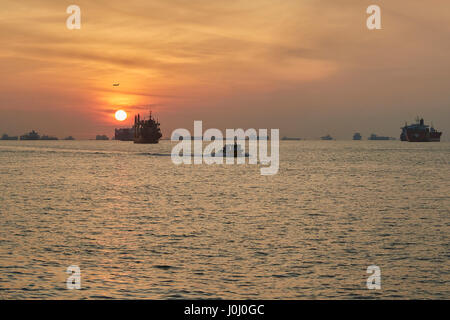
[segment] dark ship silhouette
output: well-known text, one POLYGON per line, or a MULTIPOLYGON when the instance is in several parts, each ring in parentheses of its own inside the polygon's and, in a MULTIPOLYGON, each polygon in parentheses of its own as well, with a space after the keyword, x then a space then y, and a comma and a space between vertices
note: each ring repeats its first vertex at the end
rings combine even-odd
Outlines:
POLYGON ((41 140, 58 140, 58 138, 53 136, 43 135, 42 137, 41 135, 41 140))
POLYGON ((95 141, 96 140, 109 140, 109 138, 105 135, 96 135, 95 141))
POLYGON ((0 139, 1 140, 18 140, 19 137, 17 136, 10 136, 7 134, 3 134, 3 135, 0 139))
POLYGON ((139 113, 135 118, 135 123, 133 127, 134 129, 134 143, 139 143, 154 144, 158 143, 162 136, 160 128, 160 123, 152 117, 152 113, 150 111, 149 119, 141 119, 139 113))
POLYGON ((361 134, 358 132, 356 132, 353 136, 353 140, 361 140, 362 138, 361 134))
POLYGON ((40 140, 41 138, 39 134, 34 130, 33 130, 27 134, 20 136, 20 140, 40 140))
POLYGON ((334 140, 328 133, 326 136, 323 136, 319 139, 324 140, 334 140))
POLYGON ((249 157, 249 154, 244 152, 244 151, 239 144, 238 145, 236 140, 235 139, 234 144, 227 144, 223 147, 221 151, 217 153, 213 152, 211 154, 212 157, 235 157, 233 158, 242 157, 249 157))
POLYGON ((134 127, 130 128, 116 128, 115 130, 115 134, 114 139, 120 141, 134 141, 134 127))
POLYGON ((302 140, 301 138, 293 137, 289 137, 285 136, 280 140, 287 141, 298 141, 302 140))
POLYGON ((401 141, 418 142, 439 142, 442 134, 442 132, 437 131, 433 126, 425 125, 424 120, 417 117, 415 124, 408 125, 406 122, 405 126, 401 128, 402 132, 400 136, 401 141))
POLYGON ((369 140, 394 140, 396 139, 391 137, 385 136, 379 136, 376 134, 372 133, 368 139, 369 140))
MULTIPOLYGON (((45 135, 40 135, 34 130, 26 134, 22 135, 21 135, 19 140, 58 140, 58 138, 53 136, 45 135)), ((2 140, 18 140, 19 137, 9 137, 7 134, 3 135, 2 140)))
POLYGON ((114 139, 120 141, 134 141, 134 143, 147 144, 157 144, 162 136, 160 128, 160 124, 157 120, 152 117, 151 111, 148 119, 141 118, 139 114, 135 115, 135 119, 133 127, 129 128, 115 128, 115 134, 114 139))

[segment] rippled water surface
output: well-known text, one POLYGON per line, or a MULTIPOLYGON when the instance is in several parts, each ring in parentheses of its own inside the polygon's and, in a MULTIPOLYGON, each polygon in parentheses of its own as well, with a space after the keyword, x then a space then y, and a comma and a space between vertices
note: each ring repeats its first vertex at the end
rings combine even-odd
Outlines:
POLYGON ((280 172, 274 176, 261 176, 258 165, 174 165, 170 159, 171 143, 163 140, 159 145, 136 145, 132 143, 109 141, 1 141, 0 146, 0 293, 3 298, 77 299, 82 298, 143 298, 156 299, 181 298, 276 299, 335 298, 450 298, 450 217, 450 144, 445 142, 416 144, 393 141, 281 141, 280 146, 280 172), (366 268, 371 265, 380 266, 382 275, 382 290, 366 289, 366 268), (81 290, 66 290, 66 267, 77 264, 81 269, 81 290))

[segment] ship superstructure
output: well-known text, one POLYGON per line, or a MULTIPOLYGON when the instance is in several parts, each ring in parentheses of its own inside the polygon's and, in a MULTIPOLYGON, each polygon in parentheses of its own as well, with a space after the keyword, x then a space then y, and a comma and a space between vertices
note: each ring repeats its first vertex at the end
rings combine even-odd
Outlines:
POLYGON ((149 119, 141 119, 139 113, 135 118, 135 122, 133 127, 134 129, 134 143, 141 143, 154 144, 158 143, 162 136, 160 128, 160 124, 157 120, 152 117, 152 113, 150 111, 149 119))

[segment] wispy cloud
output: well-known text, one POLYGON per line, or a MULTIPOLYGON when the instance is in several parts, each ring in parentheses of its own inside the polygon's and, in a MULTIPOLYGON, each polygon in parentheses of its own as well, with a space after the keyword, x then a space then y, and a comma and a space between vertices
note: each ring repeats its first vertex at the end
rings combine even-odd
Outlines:
MULTIPOLYGON (((365 27, 366 7, 374 1, 364 0, 285 0, 235 1, 177 0, 130 0, 125 3, 117 0, 77 1, 82 10, 82 30, 70 31, 65 28, 67 2, 44 0, 40 2, 3 0, 0 16, 0 67, 3 72, 0 82, 0 112, 7 110, 39 110, 43 113, 63 115, 74 108, 86 118, 84 130, 91 136, 95 130, 94 122, 114 126, 106 115, 118 107, 127 107, 134 112, 147 105, 157 108, 166 121, 164 131, 199 116, 219 125, 232 125, 240 112, 246 120, 239 119, 242 126, 258 123, 266 124, 275 119, 289 135, 308 135, 326 122, 328 117, 339 117, 338 134, 348 134, 350 119, 360 114, 361 127, 369 127, 371 122, 363 117, 364 112, 382 119, 389 110, 393 117, 405 114, 403 119, 422 110, 425 103, 430 117, 437 117, 450 127, 450 112, 442 107, 450 102, 446 89, 450 85, 448 51, 450 7, 449 1, 437 0, 433 6, 423 2, 378 0, 382 10, 383 31, 371 32, 365 27), (112 88, 112 82, 121 82, 120 87, 112 88)), ((59 130, 52 122, 39 117, 40 124, 59 130)), ((61 121, 69 123, 73 119, 61 116, 61 121)), ((17 127, 24 130, 19 118, 17 127)))

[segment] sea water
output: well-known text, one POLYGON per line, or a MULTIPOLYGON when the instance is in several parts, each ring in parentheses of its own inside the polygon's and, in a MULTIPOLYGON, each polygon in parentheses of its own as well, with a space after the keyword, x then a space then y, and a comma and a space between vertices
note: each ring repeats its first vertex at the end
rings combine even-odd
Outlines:
POLYGON ((259 165, 175 165, 169 156, 174 143, 163 141, 156 145, 136 145, 130 142, 106 141, 0 141, 0 294, 2 298, 17 299, 144 298, 148 299, 205 298, 243 299, 370 298, 450 298, 450 216, 450 142, 416 144, 397 141, 280 141, 280 171, 274 176, 261 176, 259 165), (67 267, 77 265, 81 272, 81 290, 67 290, 67 267), (367 289, 367 268, 374 265, 381 269, 381 290, 367 289))

